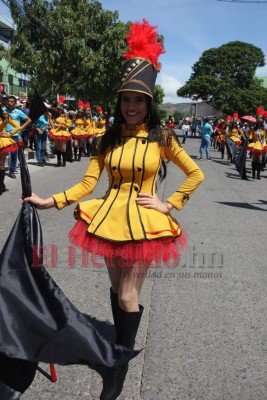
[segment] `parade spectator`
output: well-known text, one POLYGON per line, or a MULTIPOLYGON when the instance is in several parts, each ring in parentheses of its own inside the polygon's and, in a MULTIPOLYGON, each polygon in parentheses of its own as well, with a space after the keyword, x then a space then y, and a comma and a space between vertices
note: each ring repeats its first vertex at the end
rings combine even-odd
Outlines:
POLYGON ((206 159, 209 160, 210 160, 209 153, 210 143, 212 132, 213 131, 212 128, 211 124, 209 122, 209 118, 205 118, 204 120, 204 124, 201 125, 201 140, 200 151, 200 155, 199 159, 202 160, 202 158, 204 150, 205 150, 206 154, 206 159))
POLYGON ((50 125, 49 119, 50 119, 52 115, 47 111, 35 121, 35 132, 34 136, 35 140, 36 154, 37 162, 38 166, 43 167, 45 166, 46 160, 46 145, 48 134, 48 129, 50 125))
POLYGON ((174 129, 175 128, 174 119, 172 115, 169 115, 169 117, 167 123, 167 127, 172 128, 170 129, 174 129))
POLYGON ((186 119, 184 123, 182 126, 181 131, 182 129, 183 138, 182 142, 183 144, 185 143, 188 136, 190 130, 190 126, 188 121, 186 119))
MULTIPOLYGON (((20 133, 31 124, 31 119, 27 116, 20 110, 16 108, 17 100, 15 96, 9 96, 8 101, 7 107, 5 109, 6 112, 10 115, 11 119, 15 121, 19 126, 20 124, 20 131, 16 132, 12 137, 12 139, 16 140, 20 146, 21 145, 23 144, 20 133)), ((14 178, 16 178, 15 171, 16 171, 17 163, 17 151, 15 151, 10 153, 10 154, 9 177, 14 178)), ((14 127, 10 124, 7 124, 6 128, 6 132, 8 133, 12 131, 14 127)))
MULTIPOLYGON (((29 144, 29 136, 31 128, 31 124, 27 126, 22 133, 22 138, 24 145, 25 148, 27 148, 29 144)), ((29 116, 29 115, 31 103, 29 100, 26 100, 24 104, 25 104, 23 108, 22 107, 22 111, 28 118, 29 116)))
POLYGON ((6 191, 6 187, 4 183, 5 177, 5 167, 6 157, 9 153, 17 150, 18 146, 17 141, 12 137, 21 129, 18 123, 13 120, 7 112, 2 109, 0 104, 0 196, 6 191), (11 129, 7 134, 6 127, 8 123, 12 127, 12 131, 11 129))
POLYGON ((197 133, 198 121, 194 118, 191 124, 191 137, 196 137, 197 135, 197 133))
MULTIPOLYGON (((139 302, 140 294, 148 268, 163 262, 167 263, 175 258, 177 264, 181 248, 185 243, 182 228, 170 212, 174 208, 180 211, 204 178, 197 164, 190 158, 182 147, 171 129, 161 130, 159 117, 153 103, 153 94, 159 63, 154 57, 155 53, 159 55, 164 52, 162 45, 157 39, 157 32, 153 26, 154 37, 151 41, 151 28, 144 19, 143 24, 132 24, 127 38, 132 48, 124 56, 126 60, 122 73, 122 78, 114 116, 114 123, 105 134, 94 139, 93 153, 87 170, 82 181, 68 190, 44 199, 34 194, 22 201, 30 201, 41 209, 56 207, 60 209, 77 201, 92 193, 105 166, 109 177, 109 187, 104 197, 88 200, 79 204, 75 211, 75 216, 78 220, 70 233, 72 243, 105 258, 111 283, 110 296, 116 334, 116 343, 133 349, 144 307, 139 302), (156 184, 159 168, 165 159, 170 160, 186 175, 185 179, 173 194, 165 201, 161 201, 156 195, 156 184), (140 47, 134 46, 137 40, 139 44, 141 39, 146 42, 141 48, 144 52, 140 54, 140 47), (139 50, 133 57, 132 52, 135 47, 139 50), (148 26, 150 40, 147 39, 148 26)), ((128 369, 128 363, 111 369, 104 378, 100 400, 115 400, 120 395, 128 369)))

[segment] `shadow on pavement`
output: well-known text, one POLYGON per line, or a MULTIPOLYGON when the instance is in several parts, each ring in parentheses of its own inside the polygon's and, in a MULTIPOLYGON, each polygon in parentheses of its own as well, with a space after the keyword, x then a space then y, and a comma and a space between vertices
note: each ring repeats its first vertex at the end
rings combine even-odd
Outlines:
POLYGON ((254 206, 251 204, 247 203, 229 202, 216 202, 219 204, 226 205, 228 206, 242 208, 256 210, 263 211, 267 211, 267 209, 263 209, 259 207, 254 206))

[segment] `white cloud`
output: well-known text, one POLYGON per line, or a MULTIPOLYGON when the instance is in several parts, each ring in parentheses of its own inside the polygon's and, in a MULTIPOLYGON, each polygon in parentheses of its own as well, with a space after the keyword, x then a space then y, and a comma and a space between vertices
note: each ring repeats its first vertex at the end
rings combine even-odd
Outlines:
POLYGON ((164 91, 165 95, 164 99, 164 103, 168 102, 173 103, 177 103, 178 99, 178 97, 176 93, 177 89, 181 87, 181 83, 173 76, 165 74, 166 73, 161 72, 160 76, 161 80, 160 84, 164 91))
POLYGON ((165 95, 163 103, 172 103, 174 104, 182 102, 186 102, 190 101, 191 103, 191 100, 180 98, 177 95, 177 91, 182 85, 178 79, 171 75, 169 75, 161 71, 160 76, 160 78, 158 84, 163 88, 165 95))

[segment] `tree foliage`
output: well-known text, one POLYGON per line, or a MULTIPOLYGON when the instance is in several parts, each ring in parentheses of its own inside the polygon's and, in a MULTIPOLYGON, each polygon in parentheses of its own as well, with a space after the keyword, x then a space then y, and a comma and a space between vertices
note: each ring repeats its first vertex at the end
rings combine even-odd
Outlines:
MULTIPOLYGON (((7 51, 5 47, 1 44, 0 45, 0 60, 6 57, 7 57, 7 51)), ((0 72, 1 70, 1 65, 0 67, 0 72)))
POLYGON ((173 115, 175 123, 175 124, 179 124, 180 120, 182 120, 184 117, 185 116, 184 113, 181 112, 177 110, 177 111, 174 112, 173 115))
POLYGON ((166 120, 167 118, 167 111, 162 109, 158 109, 158 113, 160 120, 166 120))
POLYGON ((78 99, 88 100, 96 104, 105 105, 113 99, 118 87, 122 66, 121 54, 125 51, 126 46, 125 37, 128 31, 128 25, 119 21, 117 12, 103 10, 100 2, 93 0, 54 0, 50 1, 36 0, 10 0, 11 13, 17 27, 14 43, 11 47, 9 60, 15 69, 31 77, 31 84, 38 89, 41 93, 49 90, 51 94, 73 94, 78 99))
POLYGON ((154 103, 158 109, 159 105, 163 103, 163 101, 165 94, 163 88, 158 84, 155 85, 154 94, 154 98, 153 96, 154 103))
POLYGON ((190 78, 183 87, 177 90, 177 95, 183 97, 191 98, 194 100, 201 99, 209 103, 218 110, 228 114, 234 111, 238 111, 242 114, 254 113, 256 109, 259 105, 267 103, 267 91, 262 85, 261 81, 255 77, 256 69, 265 65, 264 55, 261 49, 251 44, 238 41, 233 41, 216 48, 212 48, 204 52, 198 61, 192 67, 193 71, 190 78))

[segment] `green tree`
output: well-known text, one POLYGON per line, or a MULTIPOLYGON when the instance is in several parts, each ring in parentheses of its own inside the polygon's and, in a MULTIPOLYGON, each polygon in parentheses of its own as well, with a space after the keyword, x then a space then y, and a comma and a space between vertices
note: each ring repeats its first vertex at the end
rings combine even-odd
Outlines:
POLYGON ((160 120, 164 120, 164 122, 167 118, 167 114, 168 115, 166 110, 160 109, 158 109, 158 114, 160 118, 160 120))
POLYGON ((212 48, 204 52, 198 61, 192 67, 193 71, 190 78, 183 87, 177 90, 177 95, 183 97, 191 98, 194 100, 201 99, 209 103, 215 108, 222 111, 227 114, 237 111, 241 114, 255 113, 256 107, 267 102, 267 91, 263 86, 260 80, 255 77, 256 69, 265 65, 264 55, 261 49, 251 44, 238 41, 233 41, 216 48, 212 48))
MULTIPOLYGON (((7 51, 3 45, 1 43, 0 46, 0 60, 6 57, 7 57, 7 51)), ((1 70, 1 65, 0 67, 0 72, 1 70)))
POLYGON ((162 105, 165 94, 163 88, 158 84, 155 85, 154 94, 154 103, 157 108, 158 110, 161 103, 162 105))
POLYGON ((121 54, 125 51, 126 46, 125 37, 128 31, 128 25, 118 21, 118 13, 109 11, 103 10, 100 2, 93 0, 54 0, 50 1, 36 0, 24 0, 20 3, 16 0, 10 0, 11 13, 17 27, 15 35, 15 42, 11 47, 9 61, 16 70, 30 76, 32 86, 37 87, 41 93, 50 91, 51 95, 69 93, 80 99, 104 106, 113 101, 119 83, 122 64, 121 54))
POLYGON ((180 121, 181 120, 184 118, 184 114, 181 112, 177 110, 177 111, 174 112, 173 115, 176 126, 180 121))

